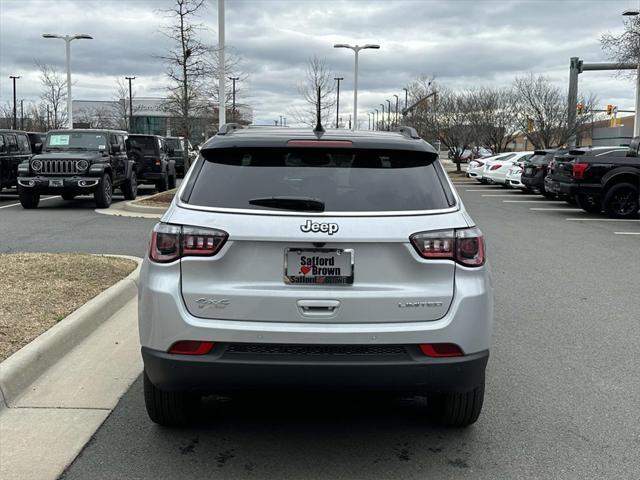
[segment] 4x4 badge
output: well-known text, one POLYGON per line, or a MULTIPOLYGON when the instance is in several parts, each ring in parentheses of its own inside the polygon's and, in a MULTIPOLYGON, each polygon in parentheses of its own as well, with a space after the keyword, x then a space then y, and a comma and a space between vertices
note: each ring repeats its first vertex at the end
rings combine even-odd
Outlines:
POLYGON ((311 220, 307 220, 305 224, 300 226, 300 229, 303 233, 307 233, 311 232, 316 233, 327 233, 328 235, 332 235, 337 232, 338 232, 339 228, 338 224, 334 223, 322 223, 312 222, 311 220))

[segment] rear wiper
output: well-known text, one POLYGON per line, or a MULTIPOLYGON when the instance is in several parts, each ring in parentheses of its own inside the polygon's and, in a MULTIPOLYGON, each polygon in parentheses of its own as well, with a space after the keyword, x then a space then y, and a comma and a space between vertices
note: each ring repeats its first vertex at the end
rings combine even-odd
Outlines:
POLYGON ((318 199, 307 197, 276 196, 274 197, 269 197, 257 198, 249 200, 249 204, 259 206, 288 210, 323 212, 325 208, 325 203, 318 199))

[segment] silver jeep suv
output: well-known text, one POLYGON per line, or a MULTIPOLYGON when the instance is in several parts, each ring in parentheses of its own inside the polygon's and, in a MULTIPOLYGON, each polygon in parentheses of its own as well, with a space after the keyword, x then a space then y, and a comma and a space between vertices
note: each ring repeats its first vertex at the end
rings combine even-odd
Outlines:
POLYGON ((445 425, 466 426, 476 421, 481 411, 493 318, 493 292, 482 233, 469 217, 437 157, 437 152, 410 128, 402 126, 394 132, 366 132, 244 128, 229 124, 205 144, 160 223, 155 226, 142 270, 139 293, 139 324, 143 361, 146 409, 152 421, 169 426, 185 424, 202 396, 260 389, 385 391, 398 394, 426 396, 428 412, 445 425))

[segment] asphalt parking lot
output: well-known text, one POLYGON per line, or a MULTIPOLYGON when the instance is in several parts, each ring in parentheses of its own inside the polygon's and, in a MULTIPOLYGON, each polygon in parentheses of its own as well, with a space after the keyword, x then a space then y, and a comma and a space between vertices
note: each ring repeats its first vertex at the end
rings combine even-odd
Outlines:
MULTIPOLYGON (((639 282, 640 220, 620 222, 585 213, 567 204, 496 187, 471 183, 457 185, 468 210, 485 233, 496 286, 496 320, 484 411, 476 425, 465 430, 440 429, 425 421, 421 399, 393 400, 375 396, 341 399, 287 397, 276 399, 256 395, 247 399, 208 399, 198 426, 169 431, 152 424, 146 417, 139 378, 63 477, 64 479, 283 478, 407 478, 532 479, 637 478, 640 467, 640 373, 638 369, 640 328, 637 286, 639 282)), ((32 250, 67 249, 142 254, 152 221, 103 216, 77 205, 79 212, 64 210, 53 199, 47 207, 19 215, 26 226, 30 225, 27 215, 38 215, 42 233, 26 246, 32 250), (110 232, 111 240, 94 243, 101 232, 110 232), (61 242, 57 229, 66 229, 66 244, 61 242)), ((9 248, 18 249, 35 227, 28 227, 22 239, 9 235, 9 248)), ((19 214, 10 208, 0 211, 1 221, 19 214)))

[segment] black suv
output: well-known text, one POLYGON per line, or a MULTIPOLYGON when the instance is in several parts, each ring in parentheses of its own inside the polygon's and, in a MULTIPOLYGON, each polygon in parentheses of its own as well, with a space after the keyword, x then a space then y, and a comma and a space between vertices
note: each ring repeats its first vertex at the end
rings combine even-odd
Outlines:
MULTIPOLYGON (((28 161, 32 156, 34 152, 29 137, 26 132, 11 130, 0 130, 0 189, 13 187, 17 184, 18 165, 24 161, 28 161)), ((37 144, 33 146, 37 149, 37 144)))
POLYGON ((137 179, 133 161, 128 158, 125 146, 127 132, 110 130, 71 129, 50 131, 47 136, 43 153, 35 156, 29 161, 22 162, 18 168, 18 189, 20 201, 25 210, 38 207, 41 194, 60 194, 64 200, 71 200, 78 195, 93 194, 98 208, 107 208, 111 205, 114 188, 120 188, 126 200, 136 199, 137 191, 137 179))
POLYGON ((181 177, 185 177, 184 176, 195 159, 196 153, 189 141, 186 141, 188 159, 188 163, 185 165, 184 151, 185 141, 184 137, 165 137, 166 144, 172 151, 170 158, 175 161, 175 166, 177 174, 181 177))
POLYGON ((137 177, 139 183, 143 183, 154 184, 159 192, 176 187, 176 162, 169 156, 175 153, 166 143, 163 137, 154 135, 130 134, 127 140, 127 149, 129 158, 135 161, 137 177))
POLYGON ((548 198, 555 198, 555 194, 551 192, 547 192, 545 188, 545 184, 544 180, 547 174, 549 165, 555 156, 566 153, 569 150, 553 149, 545 149, 543 150, 536 150, 532 156, 527 160, 523 162, 523 169, 521 177, 521 183, 525 186, 525 190, 529 192, 536 190, 542 195, 548 198))

